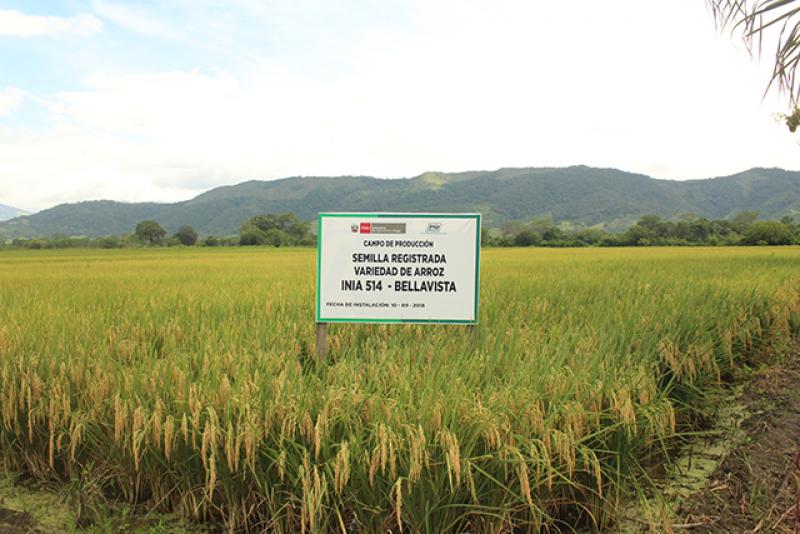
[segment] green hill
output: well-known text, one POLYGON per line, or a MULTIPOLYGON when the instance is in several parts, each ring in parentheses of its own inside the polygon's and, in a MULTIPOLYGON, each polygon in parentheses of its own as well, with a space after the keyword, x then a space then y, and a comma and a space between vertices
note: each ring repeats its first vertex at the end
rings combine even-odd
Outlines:
POLYGON ((319 211, 481 211, 486 225, 495 226, 510 220, 526 220, 550 214, 556 223, 567 222, 586 226, 601 225, 610 230, 622 230, 644 214, 655 214, 668 218, 686 212, 709 218, 724 218, 744 210, 755 210, 765 219, 800 214, 800 172, 758 168, 727 177, 685 181, 657 180, 644 175, 609 169, 575 166, 564 168, 506 168, 495 171, 455 173, 430 172, 414 178, 389 180, 362 176, 325 177, 296 177, 270 181, 252 181, 213 189, 187 201, 169 204, 93 201, 62 205, 31 215, 0 223, 0 234, 10 237, 31 237, 58 234, 95 236, 129 233, 142 219, 155 219, 171 232, 183 224, 190 224, 201 234, 229 235, 237 233, 241 222, 255 214, 291 211, 303 219, 312 220, 319 211))
POLYGON ((29 214, 26 211, 6 205, 0 203, 0 221, 4 221, 20 216, 29 214))

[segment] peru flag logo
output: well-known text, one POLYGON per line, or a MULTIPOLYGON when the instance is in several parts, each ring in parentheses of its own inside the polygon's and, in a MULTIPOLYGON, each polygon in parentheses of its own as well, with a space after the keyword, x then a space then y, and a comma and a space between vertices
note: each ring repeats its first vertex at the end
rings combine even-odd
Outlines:
POLYGON ((360 233, 363 234, 370 234, 371 232, 371 223, 367 222, 364 222, 360 223, 360 233))

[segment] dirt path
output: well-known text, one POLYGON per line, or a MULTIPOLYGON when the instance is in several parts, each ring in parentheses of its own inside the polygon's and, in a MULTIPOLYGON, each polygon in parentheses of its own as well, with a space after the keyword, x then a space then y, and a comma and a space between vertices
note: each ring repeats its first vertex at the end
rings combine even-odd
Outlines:
POLYGON ((30 514, 0 507, 0 534, 34 533, 39 531, 35 527, 35 520, 30 514))
POLYGON ((68 507, 58 495, 44 489, 17 484, 14 478, 5 472, 0 471, 0 534, 39 533, 50 534, 72 532, 75 528, 75 523, 72 518, 68 507))
POLYGON ((197 526, 190 526, 173 515, 165 515, 152 512, 145 507, 138 509, 109 502, 98 506, 94 517, 82 529, 74 507, 69 505, 67 496, 62 489, 41 485, 33 481, 20 482, 11 475, 0 470, 0 534, 66 534, 75 532, 106 533, 127 532, 141 534, 181 534, 214 532, 214 528, 201 528, 197 526))
POLYGON ((680 521, 676 526, 695 532, 731 532, 800 533, 800 353, 795 353, 795 357, 781 365, 775 365, 756 372, 745 384, 741 399, 750 415, 741 425, 747 438, 729 454, 713 473, 704 488, 687 499, 676 510, 674 516, 680 521))

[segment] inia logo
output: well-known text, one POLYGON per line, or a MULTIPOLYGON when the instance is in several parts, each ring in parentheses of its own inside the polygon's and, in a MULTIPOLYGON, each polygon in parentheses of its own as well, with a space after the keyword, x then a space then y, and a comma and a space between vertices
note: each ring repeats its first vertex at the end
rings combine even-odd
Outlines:
POLYGON ((442 227, 442 223, 437 222, 433 222, 428 224, 426 231, 426 233, 437 233, 441 232, 442 227))

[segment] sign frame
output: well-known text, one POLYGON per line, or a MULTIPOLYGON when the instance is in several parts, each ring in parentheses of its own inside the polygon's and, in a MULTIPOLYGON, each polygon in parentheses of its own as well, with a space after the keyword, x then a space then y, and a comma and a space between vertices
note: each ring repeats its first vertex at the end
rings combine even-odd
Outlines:
POLYGON ((449 324, 473 326, 478 325, 479 309, 480 269, 481 229, 481 213, 445 213, 411 212, 407 213, 397 212, 319 212, 317 231, 318 238, 317 249, 316 320, 317 324, 326 323, 395 324, 449 324), (452 319, 415 319, 393 318, 353 318, 321 317, 321 308, 322 254, 323 242, 321 229, 324 218, 359 218, 357 217, 394 219, 401 218, 466 219, 476 219, 475 252, 474 311, 474 320, 452 319))

